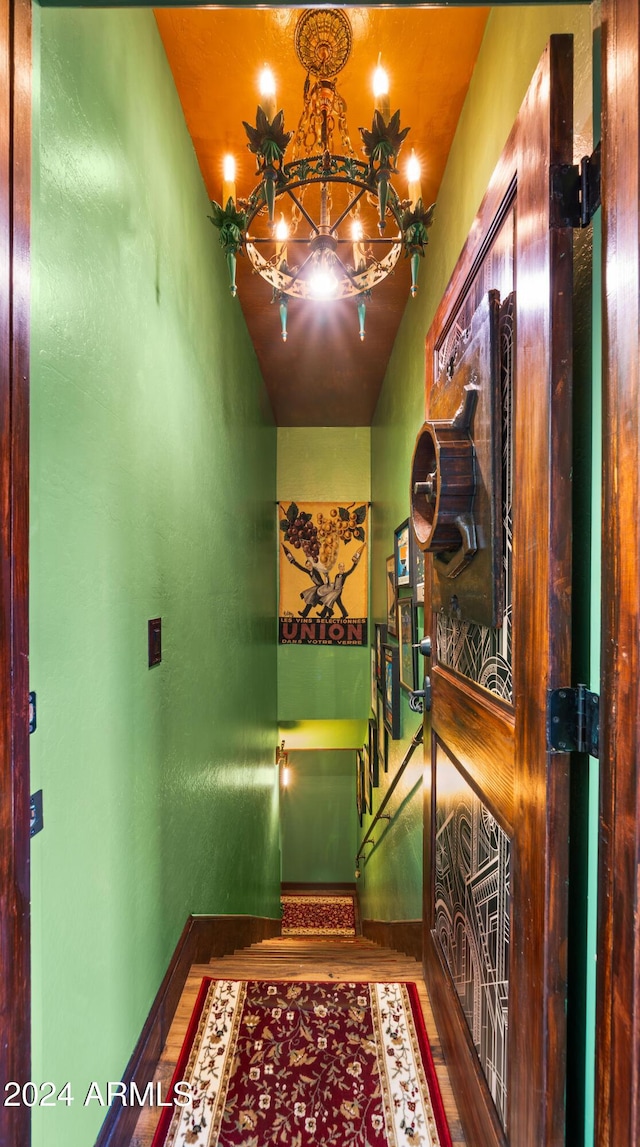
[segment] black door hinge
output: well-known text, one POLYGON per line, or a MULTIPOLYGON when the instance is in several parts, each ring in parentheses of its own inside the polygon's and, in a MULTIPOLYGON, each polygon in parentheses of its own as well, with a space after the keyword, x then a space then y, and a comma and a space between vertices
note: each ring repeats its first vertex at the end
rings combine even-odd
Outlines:
POLYGON ((43 815, 43 791, 41 789, 31 795, 30 800, 30 830, 29 834, 31 838, 44 828, 43 815))
POLYGON ((28 705, 29 721, 28 728, 29 734, 33 734, 36 730, 37 726, 37 700, 35 691, 30 691, 28 695, 28 705))
POLYGON ((584 228, 588 226, 596 210, 601 204, 601 146, 599 142, 592 155, 582 159, 580 165, 561 164, 551 165, 550 174, 551 227, 563 227, 584 228))
POLYGON ((599 758, 599 695, 588 690, 584 684, 573 688, 561 688, 548 691, 547 718, 547 748, 550 753, 581 752, 599 758))

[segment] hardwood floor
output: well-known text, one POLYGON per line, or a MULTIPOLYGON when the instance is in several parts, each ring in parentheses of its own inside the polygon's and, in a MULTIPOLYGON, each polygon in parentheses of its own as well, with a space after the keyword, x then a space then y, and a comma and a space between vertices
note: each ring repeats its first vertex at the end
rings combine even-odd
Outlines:
MULTIPOLYGON (((417 985, 454 1147, 463 1147, 465 1142, 438 1038, 421 968, 417 961, 398 952, 380 947, 361 937, 350 939, 281 937, 262 942, 202 965, 193 965, 183 992, 154 1079, 162 1081, 164 1094, 173 1073, 202 978, 208 976, 232 979, 330 980, 341 981, 364 980, 413 980, 417 985)), ((143 1107, 129 1147, 150 1147, 161 1109, 143 1107)))

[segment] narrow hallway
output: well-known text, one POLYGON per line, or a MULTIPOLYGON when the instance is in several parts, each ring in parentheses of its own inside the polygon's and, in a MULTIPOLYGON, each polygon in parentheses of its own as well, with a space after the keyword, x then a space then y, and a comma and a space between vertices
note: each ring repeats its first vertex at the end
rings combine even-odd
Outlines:
MULTIPOLYGON (((161 1081, 163 1095, 167 1093, 204 976, 221 979, 287 981, 330 983, 369 982, 404 982, 416 984, 453 1147, 462 1147, 465 1143, 419 962, 399 952, 379 946, 361 936, 350 938, 313 937, 278 937, 260 942, 208 963, 192 966, 154 1077, 155 1081, 161 1081)), ((160 1112, 158 1108, 143 1108, 130 1147, 151 1147, 160 1112)))
MULTIPOLYGON (((612 112, 598 152, 600 70, 610 90, 618 56, 598 5, 406 6, 150 8, 9 3, 16 16, 8 102, 16 135, 6 251, 11 264, 7 448, 7 602, 3 878, 7 904, 0 1009, 6 1020, 1 1069, 21 1101, 0 1111, 0 1147, 551 1147, 611 1147, 601 1122, 632 1123, 626 1029, 610 1002, 614 971, 631 1000, 631 932, 601 906, 629 903, 633 788, 611 748, 629 746, 599 652, 624 647, 620 713, 631 721, 637 571, 622 541, 637 500, 617 501, 609 420, 625 375, 607 354, 618 250, 636 252, 637 202, 632 179, 619 205, 606 170, 619 146, 612 112), (283 892, 357 888, 355 924, 334 915, 332 936, 288 929, 283 892), (201 1133, 172 1121, 179 1081, 198 1098, 201 1133), (419 1109, 394 1139, 399 1087, 419 1109), (439 1080, 438 1120, 420 1095, 439 1080), (313 1102, 301 1092, 304 1074, 323 1078, 313 1102), (602 207, 590 216, 602 153, 602 207), (402 1052, 412 1070, 388 1080, 402 1052)), ((632 391, 620 407, 631 442, 632 391)), ((638 60, 634 38, 619 58, 638 60)))

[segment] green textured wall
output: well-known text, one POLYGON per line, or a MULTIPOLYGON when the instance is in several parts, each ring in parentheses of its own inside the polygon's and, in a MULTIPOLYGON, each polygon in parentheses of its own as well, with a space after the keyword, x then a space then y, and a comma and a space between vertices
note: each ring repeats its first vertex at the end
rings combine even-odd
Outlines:
POLYGON ((34 1147, 89 1147, 106 1112, 81 1105, 87 1083, 120 1078, 188 913, 231 912, 279 916, 278 792, 275 766, 276 702, 274 523, 276 434, 238 302, 229 298, 224 261, 207 215, 209 206, 152 12, 36 10, 33 209, 31 685, 38 693, 39 727, 32 739, 32 789, 43 788, 45 830, 33 840, 33 1079, 72 1083, 74 1105, 34 1111, 34 1147), (147 619, 163 618, 163 663, 147 669, 147 619))
MULTIPOLYGON (((370 476, 371 458, 370 452, 371 428, 299 428, 279 427, 278 431, 277 496, 280 501, 369 501, 371 494, 370 476)), ((278 717, 281 722, 298 721, 367 719, 369 711, 369 648, 299 646, 287 645, 278 648, 278 717)))
MULTIPOLYGON (((408 301, 383 386, 372 429, 372 498, 375 509, 373 554, 373 617, 377 621, 385 617, 384 563, 393 546, 393 528, 408 516, 408 476, 415 438, 424 418, 424 341, 428 329, 545 44, 551 32, 575 32, 578 77, 590 61, 590 9, 568 6, 501 9, 491 12, 438 197, 435 220, 422 270, 418 299, 408 301)), ((403 804, 403 814, 387 829, 385 846, 377 848, 364 868, 360 888, 363 917, 381 919, 418 918, 421 914, 422 878, 422 795, 419 766, 410 766, 398 792, 397 804, 403 804)), ((392 745, 392 765, 399 762, 417 721, 402 696, 402 740, 392 745)), ((590 77, 579 83, 578 121, 590 108, 590 77)))
POLYGON ((282 877, 284 881, 303 882, 352 882, 354 878, 355 857, 357 849, 355 806, 355 753, 351 751, 294 751, 289 755, 290 777, 289 785, 281 794, 282 848, 282 877))

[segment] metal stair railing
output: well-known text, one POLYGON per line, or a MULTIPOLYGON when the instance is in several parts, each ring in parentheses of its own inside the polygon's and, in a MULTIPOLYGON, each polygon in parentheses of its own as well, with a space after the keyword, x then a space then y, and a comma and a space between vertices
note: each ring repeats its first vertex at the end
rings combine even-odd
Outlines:
POLYGON ((359 861, 365 857, 363 850, 367 844, 375 844, 371 837, 378 822, 382 819, 392 820, 392 815, 384 811, 391 798, 415 751, 423 741, 424 733, 423 726, 421 722, 391 782, 366 834, 360 844, 355 862, 355 876, 357 880, 360 876, 359 861))

